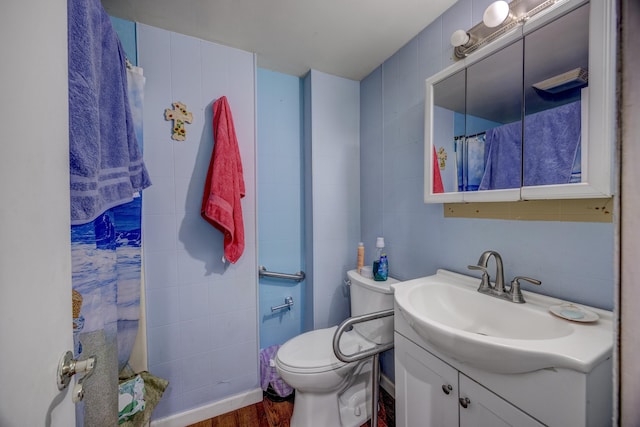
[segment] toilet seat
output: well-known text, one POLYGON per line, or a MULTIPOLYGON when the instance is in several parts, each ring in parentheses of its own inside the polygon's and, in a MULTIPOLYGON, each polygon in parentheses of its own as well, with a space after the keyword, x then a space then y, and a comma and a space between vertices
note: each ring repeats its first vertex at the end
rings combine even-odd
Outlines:
MULTIPOLYGON (((350 364, 338 360, 333 351, 333 337, 337 327, 331 327, 312 331, 302 334, 286 342, 278 351, 276 358, 281 368, 294 373, 318 373, 337 370, 350 364)), ((374 345, 357 334, 352 332, 342 334, 340 345, 341 350, 347 354, 355 353, 361 349, 374 345)))

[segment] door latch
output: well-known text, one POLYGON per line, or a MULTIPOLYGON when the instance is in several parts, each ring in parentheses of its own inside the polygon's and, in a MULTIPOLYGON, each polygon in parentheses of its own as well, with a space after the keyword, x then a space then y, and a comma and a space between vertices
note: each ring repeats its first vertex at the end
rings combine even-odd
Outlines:
POLYGON ((73 389, 72 398, 73 402, 76 403, 83 399, 84 395, 83 383, 93 372, 96 365, 96 357, 92 356, 82 360, 73 359, 73 352, 69 351, 63 354, 59 362, 57 373, 57 385, 59 390, 63 390, 69 385, 72 376, 78 373, 84 373, 85 375, 77 381, 73 389))

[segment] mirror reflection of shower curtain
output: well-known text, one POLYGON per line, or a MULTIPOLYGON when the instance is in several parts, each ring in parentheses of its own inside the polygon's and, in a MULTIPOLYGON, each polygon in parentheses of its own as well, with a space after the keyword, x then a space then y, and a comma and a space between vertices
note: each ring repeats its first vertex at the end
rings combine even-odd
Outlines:
POLYGON ((465 136, 459 136, 454 138, 455 159, 456 175, 456 187, 458 192, 464 191, 464 142, 465 136))
POLYGON ((484 173, 485 163, 484 155, 485 147, 485 133, 479 134, 467 137, 463 136, 456 137, 454 142, 456 154, 456 166, 458 183, 457 185, 458 191, 477 191, 481 182, 484 173))
MULTIPOLYGON (((74 356, 80 360, 96 355, 97 363, 91 378, 85 382, 85 398, 76 407, 76 426, 109 425, 118 425, 118 374, 128 361, 138 331, 141 279, 141 197, 137 197, 131 202, 111 208, 89 223, 71 226, 71 232, 74 356)), ((141 67, 131 67, 127 72, 129 101, 137 140, 142 143, 142 107, 144 80, 141 67)))

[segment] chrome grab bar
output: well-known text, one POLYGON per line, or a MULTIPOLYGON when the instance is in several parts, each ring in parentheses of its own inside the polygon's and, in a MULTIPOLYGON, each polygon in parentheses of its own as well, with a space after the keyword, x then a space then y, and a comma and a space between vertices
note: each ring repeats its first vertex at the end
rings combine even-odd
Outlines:
POLYGON ((361 360, 390 349, 394 347, 394 343, 379 344, 372 348, 364 350, 360 352, 349 355, 345 355, 339 348, 339 343, 341 335, 349 328, 355 324, 386 317, 393 316, 394 312, 393 308, 381 311, 349 318, 340 324, 335 333, 333 339, 333 349, 336 356, 339 360, 347 363, 361 360))
POLYGON ((333 349, 336 356, 339 360, 347 363, 362 360, 372 356, 371 386, 372 384, 371 405, 371 427, 378 427, 378 415, 377 406, 379 398, 379 378, 380 374, 379 359, 379 353, 394 348, 394 343, 379 344, 372 348, 350 355, 346 355, 339 349, 339 342, 342 335, 346 330, 355 324, 395 315, 393 309, 389 309, 381 311, 349 318, 340 324, 334 334, 333 341, 333 349))
POLYGON ((259 266, 259 278, 265 277, 285 279, 289 280, 293 280, 297 282, 303 281, 305 278, 305 274, 302 270, 294 274, 281 273, 268 271, 265 266, 259 266))

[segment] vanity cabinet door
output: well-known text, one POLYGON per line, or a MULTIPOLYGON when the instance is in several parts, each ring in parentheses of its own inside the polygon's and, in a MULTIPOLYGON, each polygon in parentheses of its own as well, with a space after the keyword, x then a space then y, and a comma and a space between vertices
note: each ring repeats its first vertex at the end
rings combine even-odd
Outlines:
POLYGON ((612 0, 566 0, 528 19, 479 50, 426 80, 425 107, 425 153, 424 203, 494 202, 545 199, 602 198, 613 195, 615 174, 616 56, 616 2, 612 0))
POLYGON ((589 186, 589 151, 587 145, 589 141, 588 85, 589 65, 589 4, 585 4, 565 15, 525 35, 524 70, 523 175, 523 198, 535 198, 536 193, 548 194, 559 185, 566 194, 584 191, 583 187, 589 186))
MULTIPOLYGON (((523 186, 521 192, 523 200, 610 197, 614 192, 615 116, 616 112, 615 61, 615 2, 609 0, 589 1, 556 19, 531 19, 523 25, 525 44, 524 81, 525 100, 524 109, 523 186)), ((576 0, 561 5, 558 10, 574 7, 570 3, 581 3, 576 0)))
MULTIPOLYGON (((431 142, 425 144, 427 163, 430 167, 425 168, 425 201, 450 202, 463 202, 464 180, 462 165, 464 158, 463 145, 465 132, 466 84, 466 69, 461 69, 442 78, 427 88, 425 108, 425 114, 431 124, 426 127, 427 134, 426 139, 431 142)), ((461 68, 463 63, 452 68, 461 68)))
POLYGON ((523 427, 540 427, 545 426, 538 421, 443 361, 399 334, 395 332, 396 425, 400 427, 523 427))
POLYGON ((505 427, 509 426, 520 427, 540 427, 545 426, 536 420, 463 374, 460 374, 459 382, 460 392, 460 402, 459 423, 460 427, 505 427))
POLYGON ((397 333, 395 337, 396 412, 396 425, 400 427, 458 427, 458 371, 397 333))
POLYGON ((522 152, 522 136, 521 127, 522 105, 523 60, 524 44, 521 39, 467 66, 466 107, 464 143, 464 161, 462 165, 465 187, 464 202, 485 201, 489 192, 492 199, 503 201, 515 201, 520 200, 522 152))

